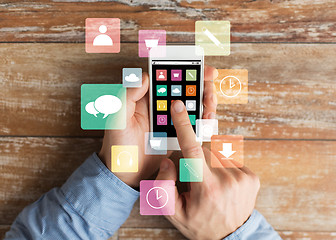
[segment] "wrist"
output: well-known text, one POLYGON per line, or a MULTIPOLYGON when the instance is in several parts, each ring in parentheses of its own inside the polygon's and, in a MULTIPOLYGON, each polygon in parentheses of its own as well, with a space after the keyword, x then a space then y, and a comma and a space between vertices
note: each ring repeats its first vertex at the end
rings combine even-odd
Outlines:
MULTIPOLYGON (((140 180, 137 172, 135 173, 114 172, 113 172, 114 175, 129 186, 136 190, 138 189, 140 180)), ((100 152, 99 151, 98 156, 104 165, 112 172, 111 159, 111 153, 106 151, 102 148, 100 152)))

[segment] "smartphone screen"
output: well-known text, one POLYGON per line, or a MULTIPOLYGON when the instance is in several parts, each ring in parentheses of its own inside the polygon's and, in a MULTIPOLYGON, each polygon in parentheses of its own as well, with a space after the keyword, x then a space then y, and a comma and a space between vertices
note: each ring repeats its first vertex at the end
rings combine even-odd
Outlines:
POLYGON ((200 115, 202 111, 201 106, 201 68, 202 64, 201 60, 168 60, 151 60, 152 72, 152 102, 153 132, 166 132, 168 137, 176 137, 176 132, 172 120, 170 112, 171 103, 176 100, 181 100, 185 105, 188 112, 190 121, 195 132, 196 119, 201 119, 200 115))

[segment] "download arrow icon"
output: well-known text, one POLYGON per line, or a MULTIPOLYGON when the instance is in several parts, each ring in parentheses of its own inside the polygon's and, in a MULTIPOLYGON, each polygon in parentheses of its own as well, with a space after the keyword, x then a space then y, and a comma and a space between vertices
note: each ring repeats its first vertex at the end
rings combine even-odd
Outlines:
POLYGON ((236 151, 232 151, 232 143, 223 143, 223 149, 222 151, 218 151, 226 158, 230 158, 236 151))

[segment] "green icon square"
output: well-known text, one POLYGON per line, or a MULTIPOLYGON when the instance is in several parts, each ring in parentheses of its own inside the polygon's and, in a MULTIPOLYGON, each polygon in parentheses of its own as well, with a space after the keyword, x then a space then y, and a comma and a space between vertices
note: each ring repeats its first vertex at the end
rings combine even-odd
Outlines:
POLYGON ((203 159, 193 158, 181 158, 179 162, 179 176, 180 182, 202 182, 203 180, 203 159))
POLYGON ((204 56, 226 56, 230 55, 230 21, 195 21, 195 46, 201 46, 204 50, 204 56))
POLYGON ((167 96, 167 85, 157 85, 157 89, 156 87, 157 92, 157 96, 167 96))
POLYGON ((196 81, 197 79, 197 70, 193 70, 195 69, 191 70, 186 70, 186 81, 196 81))
POLYGON ((189 115, 189 120, 190 118, 191 125, 195 125, 196 123, 196 115, 189 115))
POLYGON ((126 88, 123 87, 122 84, 83 84, 81 87, 81 128, 85 130, 92 130, 115 129, 126 129, 126 88))

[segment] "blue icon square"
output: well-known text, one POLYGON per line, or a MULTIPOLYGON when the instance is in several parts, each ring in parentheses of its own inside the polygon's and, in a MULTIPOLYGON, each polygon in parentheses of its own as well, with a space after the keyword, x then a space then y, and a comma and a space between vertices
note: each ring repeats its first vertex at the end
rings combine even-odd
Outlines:
POLYGON ((182 96, 182 86, 180 85, 171 85, 171 96, 182 96))

